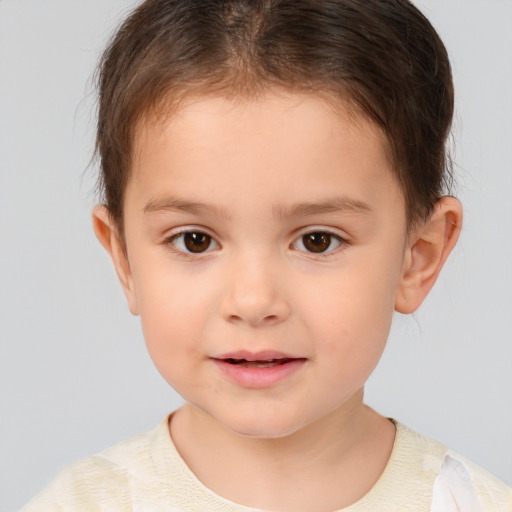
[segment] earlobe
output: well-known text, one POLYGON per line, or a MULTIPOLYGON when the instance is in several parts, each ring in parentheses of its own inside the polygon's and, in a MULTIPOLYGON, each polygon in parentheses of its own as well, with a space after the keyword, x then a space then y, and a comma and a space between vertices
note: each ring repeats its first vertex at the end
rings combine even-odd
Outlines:
POLYGON ((119 235, 118 230, 106 207, 102 205, 97 205, 93 210, 92 214, 93 226, 96 236, 102 245, 111 257, 118 277, 128 302, 129 308, 132 314, 137 315, 138 311, 135 289, 127 253, 119 235))
POLYGON ((406 249, 400 282, 395 299, 395 310, 405 314, 414 312, 421 304, 435 283, 440 272, 446 260, 457 242, 462 227, 462 208, 460 202, 455 197, 445 196, 438 201, 434 211, 429 220, 419 227, 414 233, 406 249))

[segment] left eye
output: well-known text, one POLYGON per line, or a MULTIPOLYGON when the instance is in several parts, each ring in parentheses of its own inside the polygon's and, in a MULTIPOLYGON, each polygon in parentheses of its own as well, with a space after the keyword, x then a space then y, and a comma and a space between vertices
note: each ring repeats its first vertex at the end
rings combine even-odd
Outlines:
POLYGON ((203 232, 194 231, 180 233, 171 237, 169 241, 181 252, 194 254, 203 253, 218 247, 217 242, 209 235, 203 232))
POLYGON ((302 236, 293 244, 293 248, 303 251, 319 254, 331 252, 340 246, 343 242, 341 238, 333 234, 326 232, 310 232, 302 236))

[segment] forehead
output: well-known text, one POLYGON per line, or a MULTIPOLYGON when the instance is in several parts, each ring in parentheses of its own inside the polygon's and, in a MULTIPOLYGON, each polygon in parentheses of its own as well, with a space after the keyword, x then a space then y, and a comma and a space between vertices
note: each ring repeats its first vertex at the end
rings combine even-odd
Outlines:
POLYGON ((389 156, 387 137, 384 132, 361 111, 360 107, 347 96, 325 91, 316 93, 296 92, 276 87, 251 96, 233 96, 228 90, 224 94, 215 91, 210 94, 178 92, 175 97, 168 101, 164 95, 155 107, 140 115, 140 121, 135 125, 133 144, 134 169, 137 165, 137 159, 145 150, 154 148, 160 143, 168 144, 170 136, 177 142, 188 137, 197 138, 206 135, 205 142, 215 137, 215 143, 232 138, 234 126, 239 136, 239 143, 248 135, 262 139, 273 130, 273 135, 279 135, 279 139, 303 138, 313 145, 328 132, 329 138, 341 129, 346 132, 364 132, 367 139, 378 140, 389 156), (286 130, 282 130, 285 124, 296 126, 297 130, 286 130))
POLYGON ((135 136, 132 171, 128 186, 155 196, 165 189, 175 190, 179 187, 186 194, 213 194, 219 199, 238 192, 237 186, 243 186, 244 191, 265 198, 275 191, 299 194, 302 201, 319 194, 325 194, 325 189, 336 184, 347 192, 357 196, 365 186, 376 194, 375 179, 396 186, 394 175, 391 171, 387 138, 377 126, 340 101, 336 106, 322 97, 309 94, 273 93, 257 99, 237 100, 221 97, 188 98, 179 108, 157 118, 148 118, 140 125, 135 136))

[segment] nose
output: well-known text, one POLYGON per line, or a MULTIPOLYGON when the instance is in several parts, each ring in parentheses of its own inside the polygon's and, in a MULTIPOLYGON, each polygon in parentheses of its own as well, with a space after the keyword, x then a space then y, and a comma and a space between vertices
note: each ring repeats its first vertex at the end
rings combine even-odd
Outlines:
POLYGON ((284 291, 283 278, 279 276, 279 270, 270 259, 253 255, 230 262, 222 304, 222 313, 225 319, 229 322, 249 325, 253 327, 274 325, 283 322, 290 315, 290 306, 284 291))

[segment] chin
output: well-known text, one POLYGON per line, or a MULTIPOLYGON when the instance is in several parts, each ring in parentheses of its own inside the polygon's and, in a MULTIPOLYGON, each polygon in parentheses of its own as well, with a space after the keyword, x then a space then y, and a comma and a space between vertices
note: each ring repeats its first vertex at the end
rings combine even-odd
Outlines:
POLYGON ((295 418, 280 418, 273 415, 251 415, 251 417, 236 417, 219 421, 227 429, 236 434, 244 437, 266 439, 275 439, 287 437, 299 431, 304 425, 295 418))

